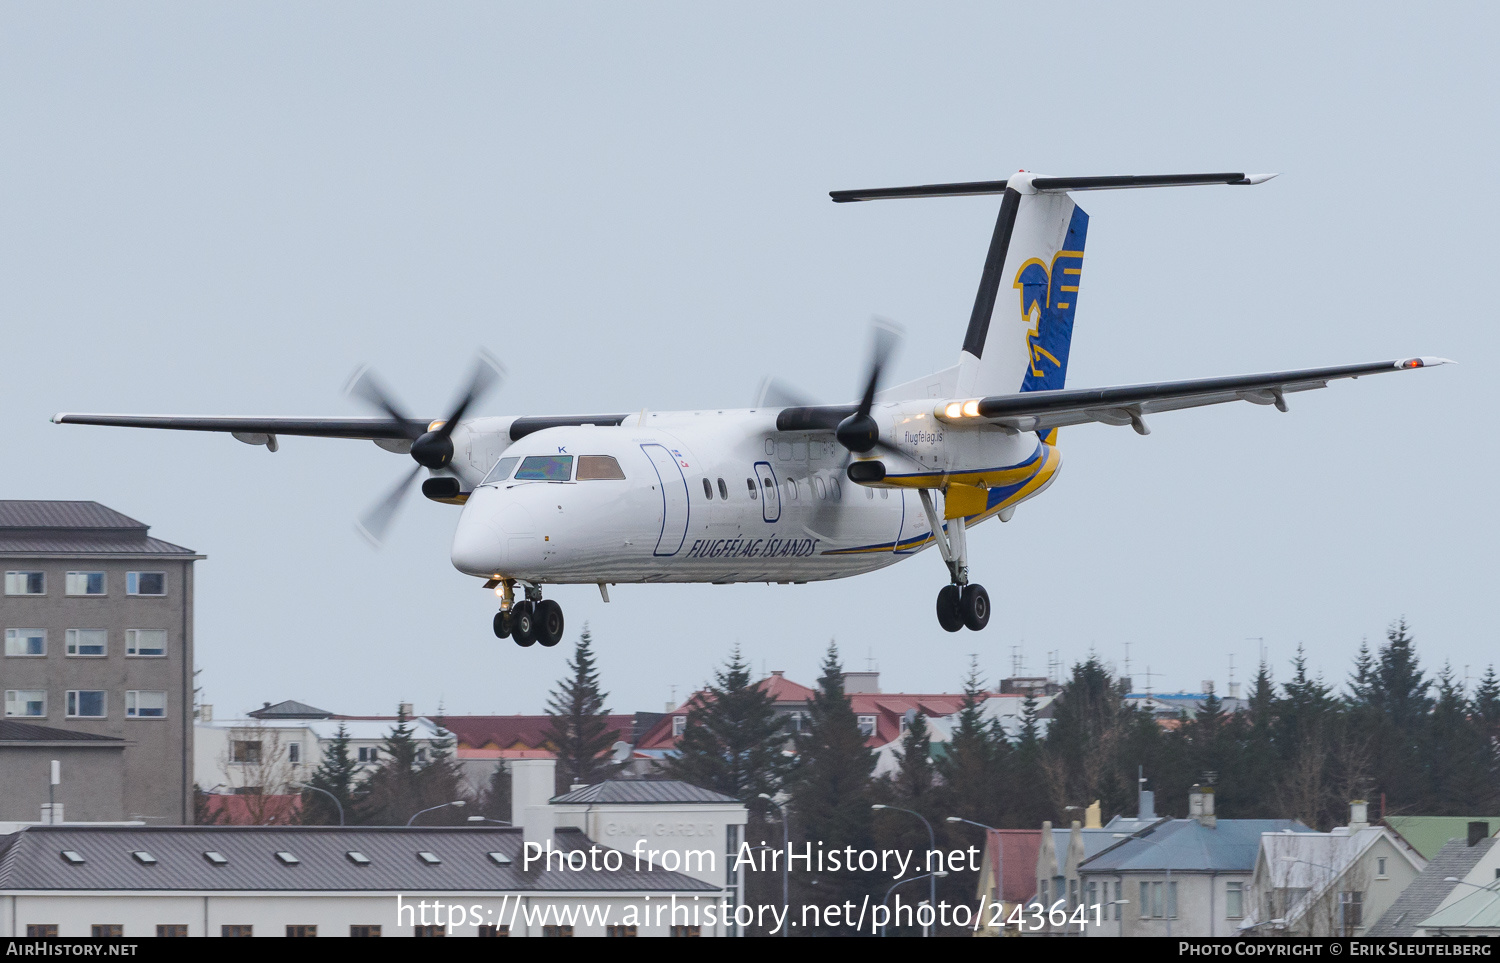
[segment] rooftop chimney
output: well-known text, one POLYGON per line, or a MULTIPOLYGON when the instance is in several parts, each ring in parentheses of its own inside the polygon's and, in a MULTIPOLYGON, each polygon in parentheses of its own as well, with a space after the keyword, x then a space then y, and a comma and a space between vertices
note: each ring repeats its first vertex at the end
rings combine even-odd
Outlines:
POLYGON ((1489 823, 1486 821, 1469 821, 1467 827, 1467 845, 1471 847, 1476 845, 1489 836, 1489 823))
POLYGON ((843 673, 843 681, 846 694, 876 694, 880 692, 878 671, 857 671, 843 673))
POLYGON ((1154 807, 1154 792, 1149 790, 1139 790, 1138 800, 1138 819, 1144 821, 1157 819, 1154 807))
POLYGON ((1351 833, 1370 828, 1368 817, 1368 804, 1364 799, 1350 801, 1350 822, 1348 828, 1351 833))
POLYGON ((555 791, 556 760, 551 758, 535 759, 516 759, 508 762, 512 778, 511 824, 519 826, 524 824, 526 810, 531 807, 548 806, 555 791))
POLYGON ((1091 829, 1095 829, 1102 828, 1101 813, 1101 804, 1099 800, 1096 800, 1085 809, 1085 815, 1084 828, 1091 829))
POLYGON ((411 719, 414 715, 413 704, 409 702, 401 702, 398 706, 398 713, 406 718, 411 719))
POLYGON ((1206 828, 1216 828, 1216 821, 1214 795, 1215 791, 1211 786, 1194 785, 1191 789, 1189 797, 1189 815, 1206 828))

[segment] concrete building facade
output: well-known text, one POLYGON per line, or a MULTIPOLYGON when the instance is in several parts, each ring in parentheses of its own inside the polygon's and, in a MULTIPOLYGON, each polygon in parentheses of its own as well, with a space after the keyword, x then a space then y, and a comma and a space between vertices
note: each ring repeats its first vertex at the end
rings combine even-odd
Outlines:
MULTIPOLYGON (((0 564, 4 571, 4 593, 0 598, 4 637, 0 674, 5 720, 121 741, 119 794, 112 804, 86 782, 97 777, 64 766, 59 791, 92 819, 130 819, 163 826, 192 822, 193 738, 193 563, 204 557, 186 548, 150 537, 147 525, 95 502, 0 501, 0 564)), ((26 790, 0 794, 0 819, 36 820, 35 791, 47 792, 46 772, 18 761, 26 790)), ((13 747, 0 747, 0 756, 21 751, 13 747)))

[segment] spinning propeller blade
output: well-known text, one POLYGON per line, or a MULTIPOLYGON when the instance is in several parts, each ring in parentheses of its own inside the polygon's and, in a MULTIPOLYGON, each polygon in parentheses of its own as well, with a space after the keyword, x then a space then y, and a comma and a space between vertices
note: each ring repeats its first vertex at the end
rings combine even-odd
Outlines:
POLYGON ((448 467, 453 460, 454 450, 451 435, 472 406, 503 380, 504 368, 491 354, 481 351, 468 385, 451 408, 448 417, 423 431, 413 427, 389 391, 368 367, 360 367, 352 377, 346 390, 349 395, 385 413, 412 441, 410 454, 417 465, 358 520, 358 530, 377 548, 423 467, 436 471, 448 467))

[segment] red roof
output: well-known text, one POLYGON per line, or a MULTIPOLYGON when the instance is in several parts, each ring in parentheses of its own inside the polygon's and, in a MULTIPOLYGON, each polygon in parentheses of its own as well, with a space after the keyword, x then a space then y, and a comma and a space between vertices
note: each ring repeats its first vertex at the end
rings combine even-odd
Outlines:
MULTIPOLYGON (((964 698, 962 694, 855 693, 848 696, 852 709, 856 715, 873 715, 877 717, 874 732, 866 744, 872 749, 899 738, 905 713, 911 708, 928 717, 949 715, 959 710, 964 698)), ((666 750, 675 748, 678 738, 673 735, 673 717, 684 717, 707 696, 700 690, 672 712, 663 717, 644 734, 636 748, 666 750)), ((816 690, 785 678, 782 672, 774 671, 756 686, 770 693, 779 708, 804 707, 816 694, 816 690)))
MULTIPOLYGON (((442 723, 453 734, 458 749, 537 750, 549 748, 546 737, 553 724, 552 717, 545 715, 512 715, 508 716, 443 716, 442 723)), ((606 719, 610 734, 616 739, 630 740, 634 724, 634 717, 630 715, 608 715, 606 719)))
POLYGON ((1001 865, 1003 879, 999 891, 1001 900, 1013 903, 1023 902, 1031 897, 1036 889, 1035 875, 1041 840, 1041 829, 993 830, 987 832, 985 861, 989 872, 993 872, 997 857, 1003 854, 1001 865))
POLYGON ((243 826, 256 825, 296 825, 299 821, 302 800, 300 794, 280 795, 215 794, 205 795, 205 806, 214 824, 243 826))

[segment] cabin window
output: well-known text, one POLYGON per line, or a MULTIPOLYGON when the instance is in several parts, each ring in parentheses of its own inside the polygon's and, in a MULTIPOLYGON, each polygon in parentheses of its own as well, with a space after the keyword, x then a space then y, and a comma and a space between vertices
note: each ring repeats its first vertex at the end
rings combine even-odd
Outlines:
POLYGON ((722 477, 717 480, 717 485, 721 499, 726 500, 729 498, 727 486, 725 481, 722 477))
POLYGON ((819 500, 824 500, 827 496, 827 492, 824 483, 820 477, 814 476, 812 480, 812 486, 816 495, 819 500))
POLYGON ((573 455, 538 455, 525 457, 515 475, 516 480, 535 480, 561 482, 570 480, 572 472, 573 455))
POLYGON ((754 480, 750 478, 746 479, 750 498, 753 500, 757 500, 758 496, 758 492, 754 480))
POLYGON ((703 488, 705 493, 705 497, 708 501, 713 499, 713 491, 712 484, 709 479, 705 477, 702 480, 703 488))
POLYGON ((576 479, 580 481, 585 480, 622 480, 626 477, 617 460, 612 456, 593 455, 595 456, 580 456, 576 479))

